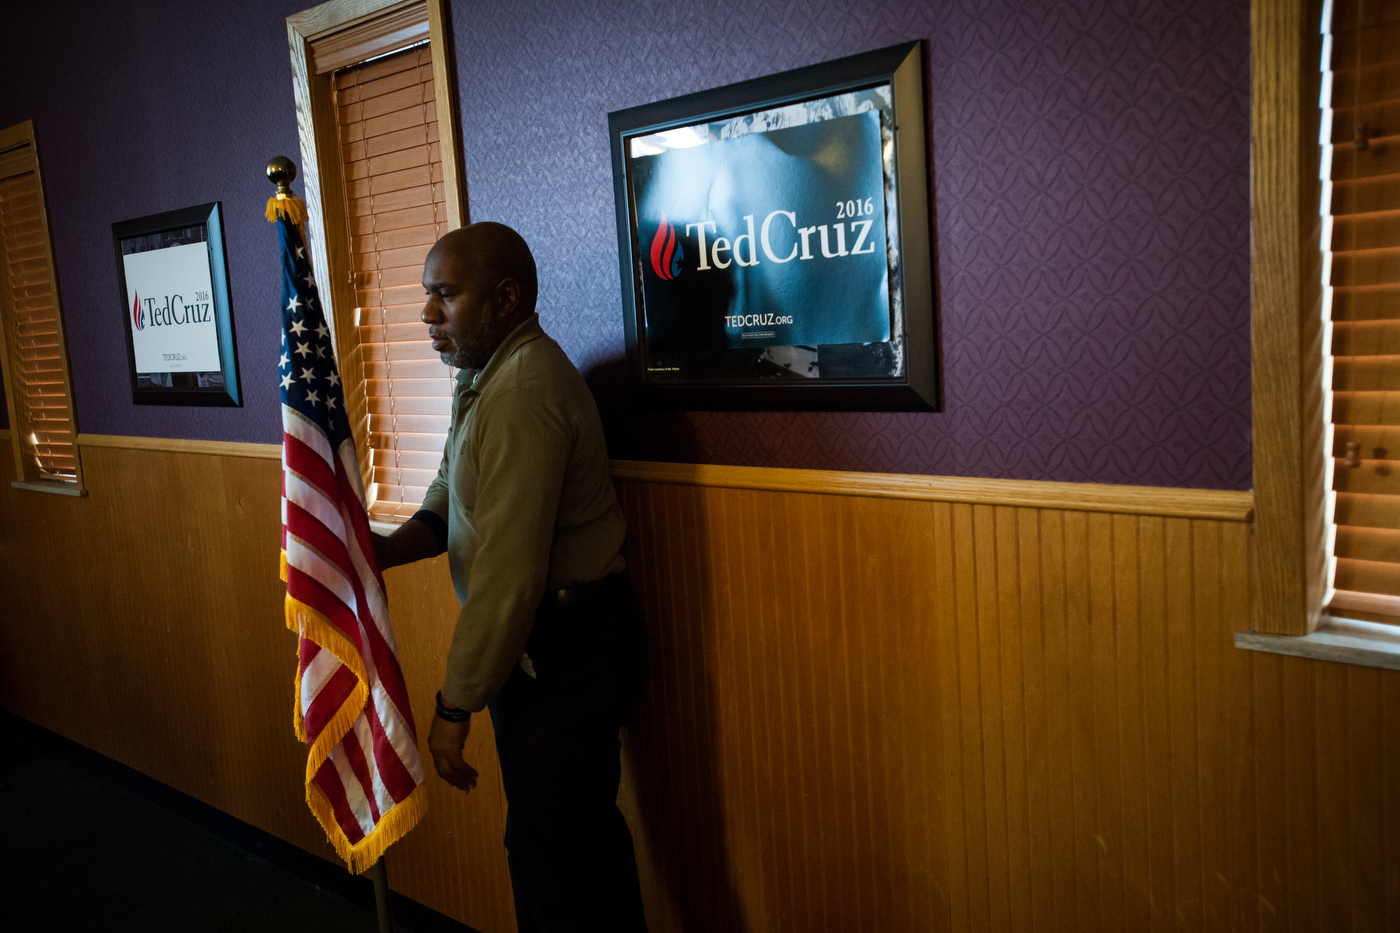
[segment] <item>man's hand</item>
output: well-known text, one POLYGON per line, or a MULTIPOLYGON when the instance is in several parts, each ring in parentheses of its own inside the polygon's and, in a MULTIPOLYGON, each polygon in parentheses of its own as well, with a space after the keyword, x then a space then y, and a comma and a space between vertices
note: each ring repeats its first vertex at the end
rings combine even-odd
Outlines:
POLYGON ((382 571, 401 565, 437 556, 442 551, 432 530, 423 522, 410 519, 399 526, 392 534, 387 536, 372 531, 371 541, 377 564, 382 571))
POLYGON ((397 565, 395 548, 389 536, 371 531, 371 542, 377 565, 382 571, 397 565))
POLYGON ((470 719, 457 723, 452 723, 434 715, 431 725, 428 744, 437 773, 449 783, 467 793, 476 786, 478 772, 463 760, 463 749, 470 730, 470 719))

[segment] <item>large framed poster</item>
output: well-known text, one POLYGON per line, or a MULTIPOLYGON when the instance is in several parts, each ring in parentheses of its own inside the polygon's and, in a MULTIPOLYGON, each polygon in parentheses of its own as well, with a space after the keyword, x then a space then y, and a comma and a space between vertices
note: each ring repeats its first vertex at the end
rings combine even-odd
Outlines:
POLYGON ((643 397, 661 406, 695 409, 829 410, 935 410, 938 402, 922 44, 911 43, 609 114, 624 316, 629 362, 643 397))
POLYGON ((219 201, 112 224, 122 311, 134 404, 241 406, 236 351, 219 201))

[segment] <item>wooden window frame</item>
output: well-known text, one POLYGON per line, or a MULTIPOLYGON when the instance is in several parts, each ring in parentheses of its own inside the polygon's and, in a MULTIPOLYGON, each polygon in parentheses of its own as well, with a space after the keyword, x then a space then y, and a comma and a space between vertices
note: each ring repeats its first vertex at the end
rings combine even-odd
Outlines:
MULTIPOLYGON (((0 322, 0 374, 3 378, 8 418, 10 427, 6 433, 10 440, 14 460, 15 478, 11 485, 16 488, 86 497, 77 427, 76 409, 71 376, 71 366, 66 338, 66 328, 58 286, 51 231, 37 141, 32 120, 24 122, 0 130, 0 153, 27 145, 33 154, 35 175, 39 193, 40 212, 44 229, 44 244, 53 298, 64 384, 72 420, 73 452, 75 477, 73 481, 44 479, 31 476, 31 470, 24 454, 23 432, 27 429, 18 407, 19 390, 18 381, 13 373, 6 335, 7 324, 0 322)), ((8 318, 13 314, 7 289, 5 294, 0 296, 0 313, 8 318)))
MULTIPOLYGON (((313 62, 312 44, 359 26, 372 38, 350 45, 353 51, 336 58, 336 69, 406 48, 396 29, 396 20, 406 9, 426 5, 429 38, 433 51, 433 79, 448 230, 461 228, 467 220, 455 75, 445 0, 330 0, 286 18, 301 155, 301 174, 307 208, 311 257, 339 361, 349 359, 356 296, 349 277, 351 242, 344 211, 325 207, 342 203, 345 189, 334 109, 334 73, 317 74, 313 62)), ((351 420, 366 490, 373 480, 367 418, 351 420)), ((356 391, 363 399, 364 385, 346 386, 347 406, 354 411, 351 397, 356 391)))
POLYGON ((1320 146, 1321 24, 1324 0, 1253 0, 1251 10, 1252 74, 1251 261, 1252 400, 1255 519, 1253 630, 1274 635, 1309 636, 1332 621, 1327 609, 1328 571, 1326 504, 1327 483, 1324 406, 1323 355, 1320 146))
POLYGON ((1321 0, 1253 0, 1251 7, 1252 76, 1251 133, 1251 296, 1253 463, 1255 501, 1254 630, 1273 634, 1306 636, 1319 626, 1326 585, 1322 388, 1319 184, 1316 119, 1308 121, 1305 114, 1317 111, 1319 55, 1312 54, 1321 14, 1321 0))

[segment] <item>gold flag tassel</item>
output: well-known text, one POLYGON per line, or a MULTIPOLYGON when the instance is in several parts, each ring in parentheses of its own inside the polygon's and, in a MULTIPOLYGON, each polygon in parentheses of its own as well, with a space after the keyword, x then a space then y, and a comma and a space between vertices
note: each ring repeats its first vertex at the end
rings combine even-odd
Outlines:
POLYGON ((352 843, 338 824, 332 804, 316 784, 308 783, 306 787, 306 802, 325 832, 328 839, 351 873, 360 874, 371 868, 390 846, 408 833, 428 813, 427 786, 425 782, 417 785, 410 794, 383 815, 372 831, 358 842, 352 843))
MULTIPOLYGON (((404 798, 383 814, 373 830, 358 842, 351 842, 338 822, 333 805, 314 780, 316 773, 363 712, 368 697, 367 676, 363 661, 343 634, 319 612, 288 595, 284 601, 288 629, 313 641, 330 652, 355 675, 357 682, 350 695, 322 729, 310 749, 304 780, 306 801, 331 843, 352 873, 358 874, 369 869, 385 850, 415 826, 427 811, 426 783, 420 783, 404 798)), ((298 739, 308 741, 300 702, 301 688, 299 662, 295 690, 297 701, 294 711, 294 725, 298 739)))
POLYGON ((268 222, 275 222, 281 217, 285 217, 295 226, 299 227, 305 223, 308 217, 305 203, 290 190, 290 184, 296 177, 297 171, 294 163, 285 157, 278 156, 270 160, 266 169, 268 178, 277 185, 277 193, 268 200, 265 215, 268 222))

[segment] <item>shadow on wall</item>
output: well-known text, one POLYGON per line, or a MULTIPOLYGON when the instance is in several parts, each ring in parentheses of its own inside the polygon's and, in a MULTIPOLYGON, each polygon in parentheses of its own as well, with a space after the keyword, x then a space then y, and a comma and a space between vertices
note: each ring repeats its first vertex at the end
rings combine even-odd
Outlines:
MULTIPOLYGON (((748 925, 731 877, 718 738, 714 732, 721 706, 714 681, 715 634, 700 623, 715 616, 708 530, 698 494, 685 499, 683 525, 692 531, 684 542, 644 532, 668 524, 655 510, 675 507, 659 503, 650 484, 624 484, 618 491, 628 522, 627 560, 647 621, 649 670, 640 709, 624 740, 624 779, 619 801, 633 832, 649 927, 654 930, 747 932, 748 925)), ((585 377, 593 390, 608 432, 610 450, 629 449, 646 427, 635 405, 625 359, 614 359, 592 369, 585 377)), ((682 417, 668 418, 667 449, 694 454, 694 442, 682 417)))
POLYGON ((686 463, 702 462, 695 434, 685 412, 675 411, 656 411, 645 407, 638 401, 627 359, 620 356, 607 358, 591 367, 583 375, 597 403, 603 424, 610 457, 614 459, 639 459, 686 463))

